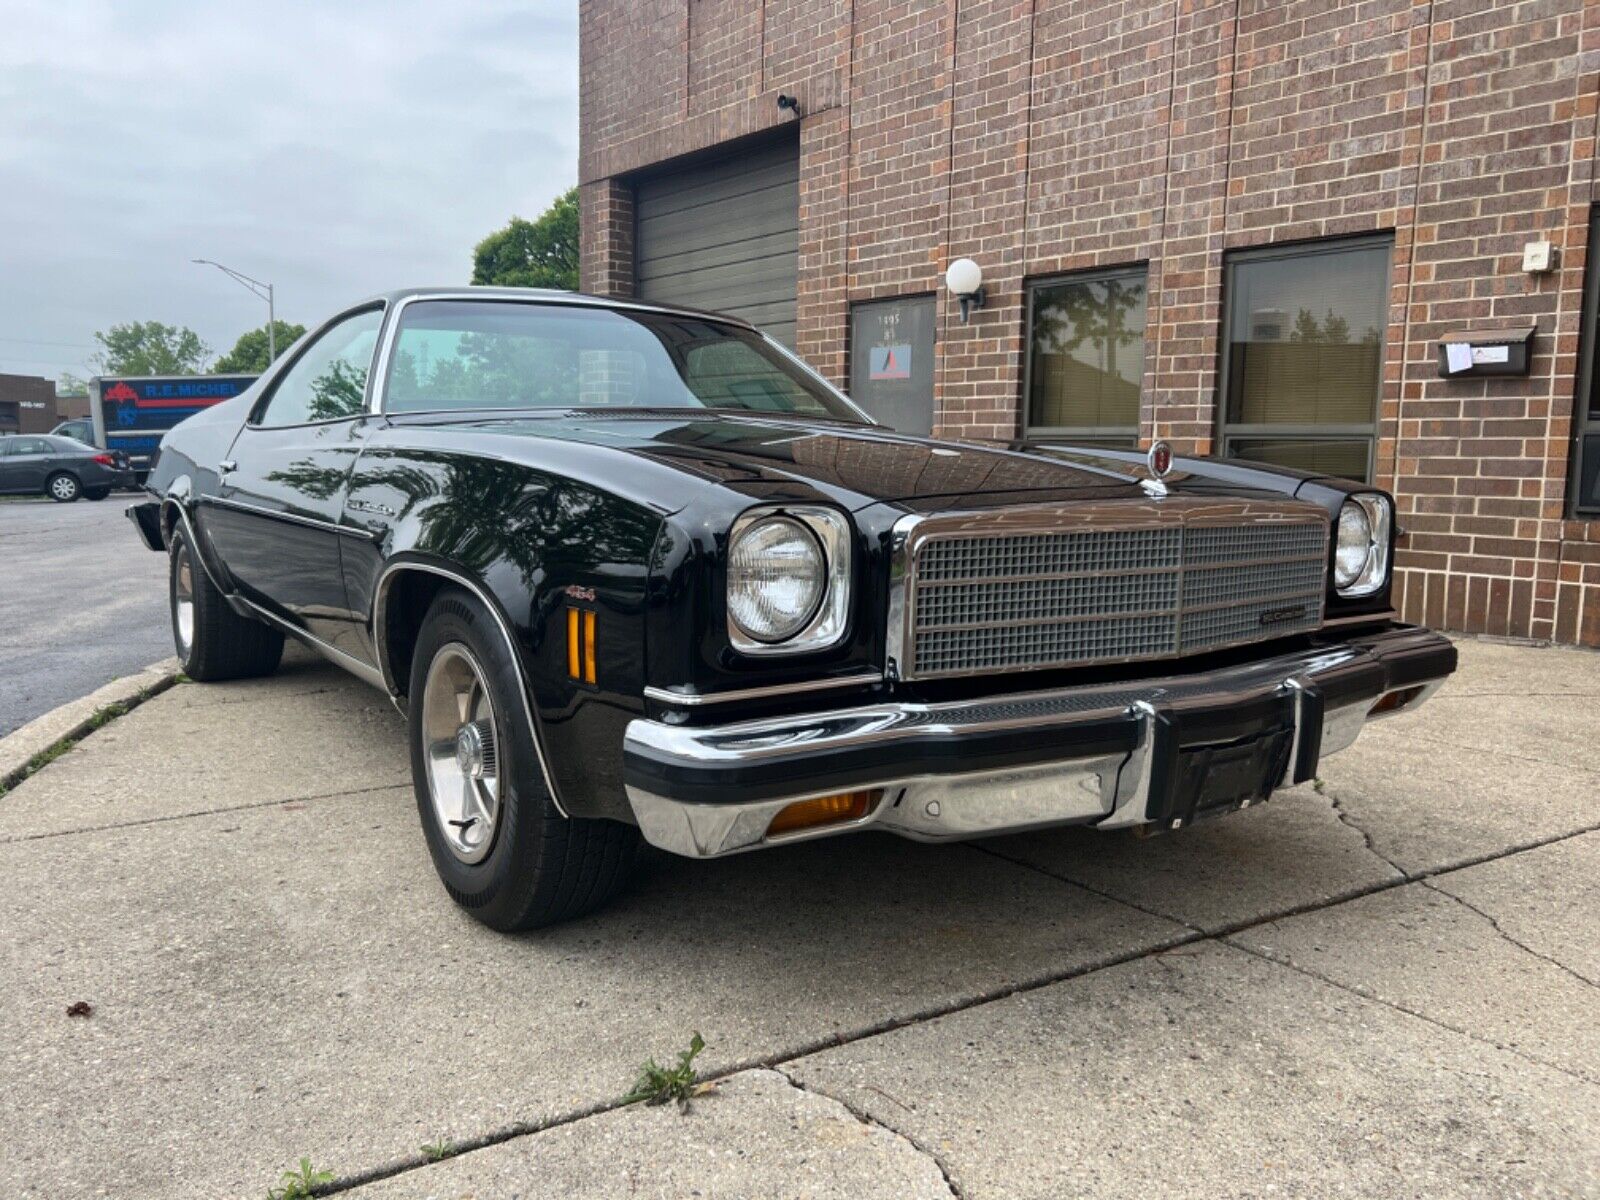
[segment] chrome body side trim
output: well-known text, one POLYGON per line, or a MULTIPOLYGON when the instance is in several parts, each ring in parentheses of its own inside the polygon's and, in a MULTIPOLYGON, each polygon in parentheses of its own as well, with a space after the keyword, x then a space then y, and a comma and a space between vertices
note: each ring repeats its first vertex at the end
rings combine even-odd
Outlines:
POLYGON ((383 676, 372 665, 341 650, 257 604, 235 593, 230 598, 234 604, 245 606, 258 619, 279 629, 287 635, 306 645, 334 664, 344 669, 374 687, 387 691, 383 676))
POLYGON ((1314 746, 1319 760, 1352 744, 1378 700, 1394 692, 1415 692, 1402 709, 1410 712, 1430 695, 1454 667, 1454 651, 1441 636, 1402 625, 1347 644, 1328 645, 1203 673, 939 704, 887 701, 846 708, 703 728, 638 718, 628 725, 624 745, 626 790, 636 821, 651 844, 689 857, 709 857, 874 827, 919 840, 947 840, 1066 824, 1092 824, 1101 829, 1183 824, 1168 804, 1176 751, 1214 743, 1184 740, 1172 723, 1243 720, 1246 737, 1281 737, 1292 726, 1292 741, 1282 774, 1267 789, 1293 784, 1304 746, 1314 746), (775 814, 798 800, 862 789, 882 789, 876 808, 859 820, 769 839, 765 832, 775 814), (974 756, 1004 745, 995 767, 973 769, 974 756), (1266 711, 1272 718, 1230 715, 1266 711))
POLYGON ((884 677, 878 671, 866 671, 854 675, 707 693, 692 692, 653 686, 644 687, 644 698, 665 704, 682 707, 694 707, 751 701, 819 691, 866 687, 881 683, 884 677))
POLYGON ((276 510, 230 498, 207 496, 202 499, 203 503, 253 514, 348 536, 369 540, 377 536, 370 531, 299 514, 276 510))
POLYGON ((393 678, 393 671, 384 654, 386 625, 385 606, 393 577, 402 571, 418 571, 433 574, 452 581, 472 592, 491 614, 502 635, 516 665, 523 713, 535 750, 541 775, 557 811, 564 817, 571 816, 562 803, 549 768, 520 655, 510 628, 496 603, 478 583, 460 571, 421 561, 407 560, 387 564, 375 584, 370 631, 376 660, 379 684, 393 697, 398 697, 400 690, 393 678))

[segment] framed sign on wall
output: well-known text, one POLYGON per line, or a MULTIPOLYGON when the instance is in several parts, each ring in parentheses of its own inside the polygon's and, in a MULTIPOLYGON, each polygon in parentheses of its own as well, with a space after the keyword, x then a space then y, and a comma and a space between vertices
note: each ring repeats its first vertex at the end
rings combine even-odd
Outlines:
POLYGON ((933 431, 934 393, 935 300, 932 295, 857 303, 851 309, 851 397, 873 417, 901 432, 927 436, 933 431))

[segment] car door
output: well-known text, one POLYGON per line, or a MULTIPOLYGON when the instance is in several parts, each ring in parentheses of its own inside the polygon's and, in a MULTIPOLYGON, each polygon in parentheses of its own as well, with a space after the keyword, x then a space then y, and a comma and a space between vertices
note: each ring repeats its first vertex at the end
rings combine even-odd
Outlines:
POLYGON ((357 636, 342 580, 341 539, 365 535, 340 524, 348 475, 368 433, 367 394, 383 309, 379 305, 338 316, 312 338, 271 385, 239 431, 220 470, 217 493, 204 499, 200 509, 204 531, 244 598, 335 648, 365 659, 364 640, 357 636))
POLYGON ((0 482, 5 491, 25 493, 42 492, 51 464, 51 450, 45 439, 38 437, 16 436, 5 439, 6 453, 3 461, 3 477, 0 482))

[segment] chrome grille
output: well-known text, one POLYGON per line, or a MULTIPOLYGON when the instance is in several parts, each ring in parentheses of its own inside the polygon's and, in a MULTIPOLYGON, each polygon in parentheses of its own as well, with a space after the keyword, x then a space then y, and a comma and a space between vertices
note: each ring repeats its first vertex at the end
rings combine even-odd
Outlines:
POLYGON ((932 518, 912 535, 904 552, 905 591, 898 659, 903 677, 918 678, 1170 657, 1303 632, 1321 625, 1329 523, 1321 509, 1290 502, 1195 502, 1173 498, 1160 504, 1103 505, 1097 510, 1014 511, 988 518, 932 518))

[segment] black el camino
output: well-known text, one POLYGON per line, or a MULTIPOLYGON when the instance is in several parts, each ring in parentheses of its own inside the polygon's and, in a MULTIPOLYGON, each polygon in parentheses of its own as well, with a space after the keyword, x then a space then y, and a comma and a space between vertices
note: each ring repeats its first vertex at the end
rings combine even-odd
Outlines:
POLYGON ((200 682, 271 673, 291 636, 389 694, 407 715, 415 790, 432 859, 451 896, 484 923, 508 931, 568 919, 602 904, 624 882, 641 840, 688 857, 707 857, 870 828, 935 841, 1077 823, 1108 829, 1176 830, 1308 779, 1369 720, 1419 705, 1456 666, 1447 639, 1397 622, 1389 597, 1395 526, 1391 497, 1361 484, 1233 462, 1027 443, 998 448, 902 436, 876 424, 796 357, 745 323, 709 314, 565 293, 474 288, 397 291, 351 307, 308 334, 247 392, 186 421, 165 436, 146 500, 129 510, 146 545, 169 555, 172 626, 184 672, 200 682))

